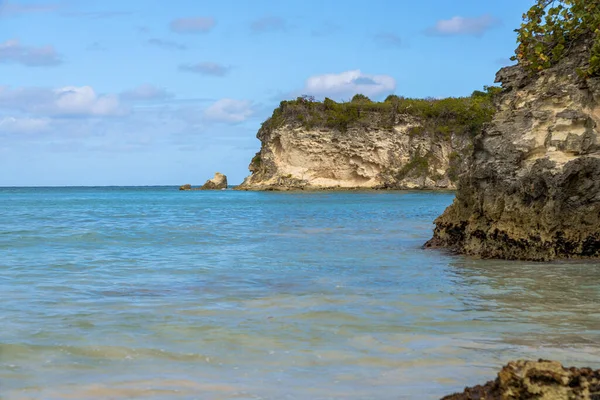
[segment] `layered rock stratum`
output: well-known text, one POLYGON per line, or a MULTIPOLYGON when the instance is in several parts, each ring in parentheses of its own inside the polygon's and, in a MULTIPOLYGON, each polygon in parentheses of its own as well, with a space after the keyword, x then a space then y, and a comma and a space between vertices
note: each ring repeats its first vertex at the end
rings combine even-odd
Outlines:
POLYGON ((455 189, 458 175, 472 149, 472 138, 491 117, 493 109, 489 93, 476 92, 472 97, 462 98, 418 100, 389 96, 385 102, 376 103, 359 94, 349 103, 337 103, 329 99, 319 102, 306 97, 282 103, 262 126, 257 135, 262 145, 249 167, 251 174, 237 189, 256 190, 330 189, 366 188, 371 189, 455 189))
POLYGON ((519 65, 501 69, 497 75, 497 81, 502 83, 503 90, 496 98, 497 111, 492 122, 474 141, 474 150, 465 174, 461 176, 455 201, 435 222, 434 236, 425 246, 447 248, 457 252, 488 258, 547 260, 559 258, 591 258, 600 256, 600 138, 598 128, 600 120, 600 77, 584 79, 576 72, 589 61, 590 44, 582 39, 556 66, 533 75, 519 65))
POLYGON ((511 399, 518 400, 522 399, 551 400, 595 400, 600 399, 600 370, 595 371, 589 368, 564 368, 559 362, 540 360, 536 362, 523 360, 508 363, 500 372, 496 380, 470 388, 466 388, 464 392, 444 397, 442 400, 504 400, 511 399))

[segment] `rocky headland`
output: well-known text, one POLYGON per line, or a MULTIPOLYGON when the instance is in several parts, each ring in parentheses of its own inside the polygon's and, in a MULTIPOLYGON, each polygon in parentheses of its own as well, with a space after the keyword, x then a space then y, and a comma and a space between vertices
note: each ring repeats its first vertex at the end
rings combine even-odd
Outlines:
POLYGON ((497 111, 492 121, 474 141, 474 150, 465 174, 461 176, 455 201, 435 222, 436 226, 433 238, 425 246, 447 248, 457 252, 487 258, 550 260, 558 258, 590 258, 600 256, 600 136, 598 130, 600 119, 600 78, 582 76, 590 61, 591 41, 584 38, 573 44, 564 57, 553 66, 535 73, 519 65, 502 69, 497 75, 497 81, 502 83, 502 92, 496 96, 497 111))
POLYGON ((455 189, 458 177, 473 148, 473 138, 491 118, 494 110, 491 98, 495 88, 488 88, 485 92, 476 90, 471 97, 440 99, 407 99, 392 95, 383 102, 374 102, 362 95, 357 95, 348 103, 339 103, 327 98, 322 103, 306 96, 290 101, 283 101, 258 131, 257 137, 261 142, 261 148, 248 167, 252 174, 237 188, 243 190, 358 189, 455 189))
POLYGON ((541 360, 535 361, 521 361, 511 362, 501 369, 496 380, 470 388, 466 388, 463 392, 444 397, 442 400, 495 400, 516 399, 561 400, 569 399, 576 400, 589 400, 600 399, 600 370, 594 370, 587 368, 564 368, 559 362, 541 360))

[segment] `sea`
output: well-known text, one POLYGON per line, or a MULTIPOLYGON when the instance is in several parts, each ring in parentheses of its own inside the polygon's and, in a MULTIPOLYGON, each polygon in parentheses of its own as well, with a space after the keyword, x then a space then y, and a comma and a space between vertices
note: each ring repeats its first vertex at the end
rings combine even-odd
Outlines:
POLYGON ((421 248, 432 235, 433 221, 453 202, 454 193, 410 192, 242 192, 233 190, 180 192, 176 187, 72 187, 64 188, 0 188, 0 399, 434 399, 495 378, 502 365, 513 359, 554 359, 564 364, 600 368, 600 262, 562 262, 544 263, 482 260, 421 248))

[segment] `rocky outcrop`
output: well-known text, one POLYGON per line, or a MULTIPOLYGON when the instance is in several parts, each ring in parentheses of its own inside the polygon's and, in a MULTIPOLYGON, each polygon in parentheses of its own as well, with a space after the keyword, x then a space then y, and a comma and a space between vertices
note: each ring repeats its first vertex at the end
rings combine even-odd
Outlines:
POLYGON ((334 189, 368 188, 373 189, 454 189, 458 174, 472 148, 472 138, 477 124, 491 118, 492 107, 486 93, 482 93, 479 98, 469 98, 441 100, 415 100, 393 97, 380 104, 367 101, 347 103, 336 103, 326 98, 324 103, 301 99, 283 103, 265 123, 256 135, 263 145, 248 167, 252 174, 237 188, 249 190, 334 189))
POLYGON ((192 185, 190 184, 185 184, 179 187, 180 192, 181 191, 193 190, 192 189, 192 185))
POLYGON ((581 79, 576 70, 588 62, 590 52, 589 43, 582 41, 573 47, 564 59, 551 68, 534 75, 529 74, 519 66, 504 68, 496 76, 504 89, 497 99, 497 111, 492 123, 475 139, 473 155, 467 172, 460 179, 456 200, 436 221, 434 236, 425 246, 448 248, 457 252, 488 258, 547 260, 558 258, 587 258, 600 256, 600 138, 598 127, 600 120, 600 78, 581 79))
POLYGON ((565 368, 558 362, 539 360, 538 362, 528 361, 521 361, 511 362, 500 371, 496 380, 488 382, 484 385, 465 389, 463 393, 446 396, 441 400, 499 400, 512 399, 563 400, 567 399, 578 400, 591 400, 600 399, 600 370, 594 371, 588 368, 565 368))
POLYGON ((206 181, 204 185, 199 189, 202 190, 217 190, 226 189, 228 185, 227 178, 225 175, 220 173, 221 172, 216 172, 213 178, 206 181))

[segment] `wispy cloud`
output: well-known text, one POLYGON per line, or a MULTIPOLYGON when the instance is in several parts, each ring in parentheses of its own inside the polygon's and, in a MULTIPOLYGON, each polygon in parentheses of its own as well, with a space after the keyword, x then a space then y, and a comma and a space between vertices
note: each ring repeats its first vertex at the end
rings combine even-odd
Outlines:
POLYGON ((97 19, 105 19, 119 17, 128 16, 133 14, 132 12, 124 11, 93 11, 89 12, 85 11, 76 11, 72 12, 66 12, 61 15, 68 17, 82 18, 97 19))
POLYGON ((208 107, 203 114, 205 119, 212 122, 231 123, 240 123, 245 121, 254 115, 255 111, 254 111, 252 102, 247 100, 240 100, 225 98, 217 101, 208 107))
POLYGON ((147 40, 147 44, 154 46, 169 50, 186 50, 187 46, 183 45, 183 44, 172 41, 160 39, 158 38, 152 38, 147 40))
POLYGON ((105 51, 107 50, 106 47, 105 47, 98 42, 94 42, 87 46, 86 49, 88 51, 105 51))
POLYGON ((144 84, 132 89, 128 90, 121 93, 120 97, 127 101, 143 101, 164 100, 173 96, 171 93, 167 92, 164 88, 160 88, 150 84, 144 84))
POLYGON ((311 31, 311 35, 317 37, 322 37, 334 34, 335 33, 341 29, 340 26, 330 21, 326 21, 311 31))
POLYGON ((287 26, 285 20, 279 17, 271 16, 268 16, 252 21, 250 26, 252 33, 263 33, 273 31, 283 31, 287 29, 287 26))
POLYGON ((56 51, 53 46, 31 47, 22 45, 18 39, 11 39, 0 44, 0 63, 16 63, 31 67, 40 67, 55 66, 61 64, 62 60, 60 56, 56 51))
POLYGON ((190 18, 179 18, 171 21, 169 26, 172 32, 183 34, 199 34, 206 33, 210 31, 215 27, 216 23, 215 19, 211 17, 194 17, 190 18))
POLYGON ((443 36, 448 36, 467 35, 480 37, 487 31, 499 25, 501 21, 488 14, 473 18, 457 16, 447 20, 440 20, 436 22, 435 26, 427 29, 426 33, 430 35, 443 36))
POLYGON ((0 117, 0 133, 34 133, 44 131, 48 129, 50 125, 50 119, 46 118, 17 117, 14 117, 0 117))
POLYGON ((231 68, 230 66, 226 66, 218 63, 212 62, 203 62, 195 64, 183 64, 178 67, 182 71, 200 74, 204 75, 208 75, 222 77, 226 75, 230 72, 231 68))
POLYGON ((93 88, 89 86, 78 87, 74 86, 68 86, 55 89, 39 88, 21 88, 13 89, 6 87, 0 87, 0 108, 28 113, 35 117, 43 116, 82 117, 96 117, 124 115, 128 113, 128 109, 120 104, 118 96, 108 94, 104 95, 97 94, 93 88))
POLYGON ((399 48, 403 46, 403 41, 399 35, 389 32, 383 32, 375 35, 375 41, 380 44, 387 47, 394 47, 399 48))
POLYGON ((54 12, 60 9, 60 5, 55 3, 29 3, 25 4, 21 3, 17 3, 9 1, 0 1, 0 16, 9 16, 25 14, 38 13, 45 13, 54 12))

